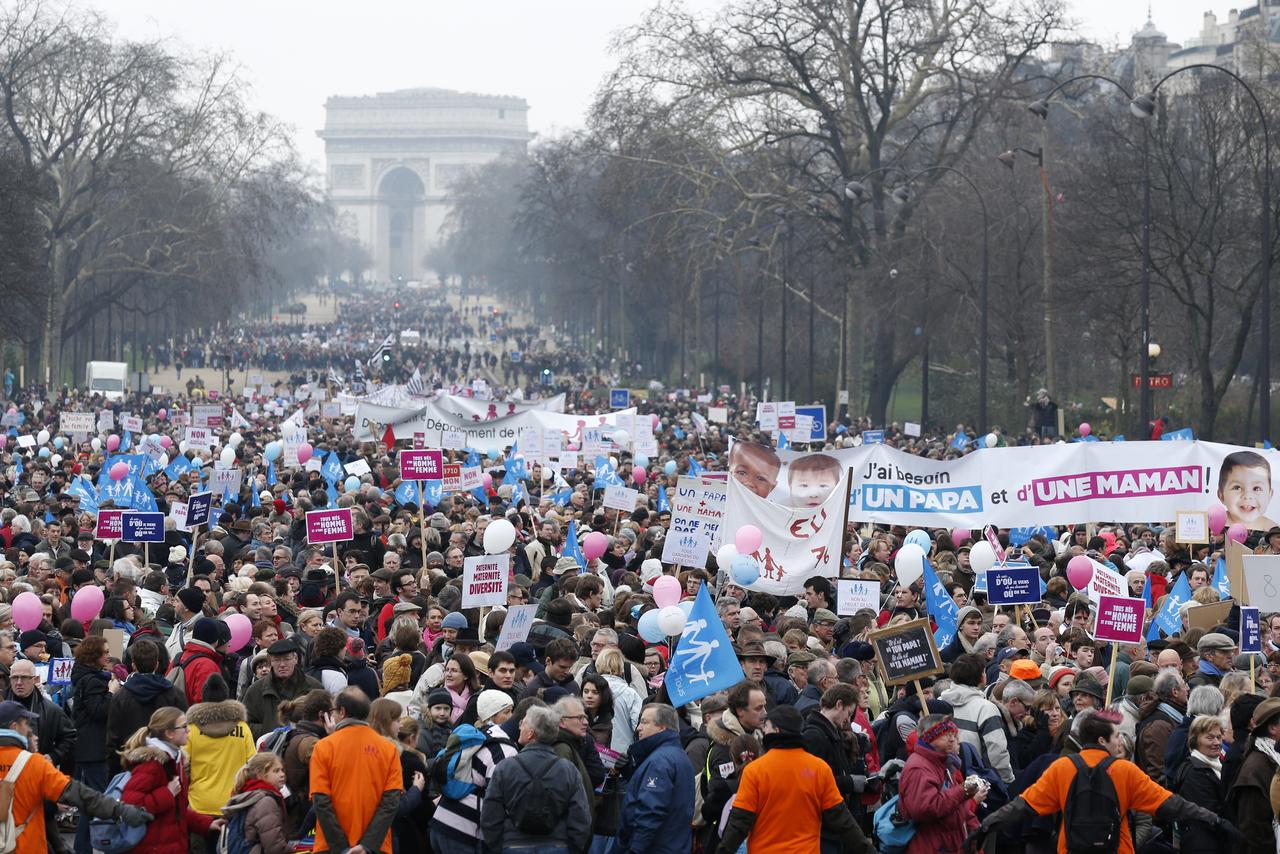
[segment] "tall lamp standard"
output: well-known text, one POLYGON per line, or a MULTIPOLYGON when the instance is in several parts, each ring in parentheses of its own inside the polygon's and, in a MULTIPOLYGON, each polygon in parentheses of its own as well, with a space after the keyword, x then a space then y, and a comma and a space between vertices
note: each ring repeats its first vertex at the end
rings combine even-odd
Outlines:
POLYGON ((788 327, 787 322, 787 294, 790 259, 791 231, 787 210, 779 205, 772 212, 781 219, 780 229, 783 239, 782 271, 781 278, 781 352, 780 379, 777 399, 782 402, 787 400, 788 379, 787 352, 788 327))
MULTIPOLYGON (((977 199, 982 213, 983 227, 979 305, 980 311, 979 356, 979 398, 978 423, 981 431, 985 432, 988 425, 988 336, 989 314, 989 217, 985 197, 968 175, 958 169, 943 164, 922 169, 914 173, 904 173, 904 186, 898 188, 893 195, 897 202, 904 204, 910 200, 910 194, 906 187, 921 177, 934 172, 954 174, 970 187, 977 199)), ((845 191, 847 197, 852 200, 862 200, 869 194, 864 182, 851 181, 846 184, 845 191)), ((864 179, 875 173, 866 173, 864 179)), ((895 167, 882 167, 879 171, 895 167)))
MULTIPOLYGON (((1162 85, 1177 74, 1194 69, 1207 69, 1222 72, 1241 86, 1249 96, 1258 112, 1263 134, 1264 156, 1262 180, 1261 227, 1261 332, 1259 366, 1260 405, 1259 440, 1267 441, 1270 436, 1271 303, 1270 280, 1271 276, 1270 193, 1270 139, 1265 112, 1253 89, 1237 74, 1218 65, 1203 63, 1186 66, 1169 73, 1159 80, 1150 92, 1132 98, 1130 108, 1135 116, 1145 119, 1153 118, 1157 111, 1157 93, 1162 85)), ((1146 346, 1150 339, 1144 333, 1143 348, 1144 366, 1148 358, 1146 346)), ((1144 228, 1144 247, 1148 245, 1144 228)), ((1144 392, 1147 381, 1144 368, 1144 392)))

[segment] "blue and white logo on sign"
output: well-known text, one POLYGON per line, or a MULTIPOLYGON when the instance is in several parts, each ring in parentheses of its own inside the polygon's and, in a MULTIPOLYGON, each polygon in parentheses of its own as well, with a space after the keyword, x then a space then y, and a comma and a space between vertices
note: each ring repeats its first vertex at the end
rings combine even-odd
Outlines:
POLYGON ((871 444, 882 444, 884 441, 884 430, 866 430, 861 433, 862 440, 864 445, 871 444))
POLYGON ((187 526, 193 528, 197 526, 206 524, 210 520, 213 495, 209 492, 192 495, 188 500, 187 526))
POLYGON ((610 407, 613 409, 624 409, 630 407, 630 390, 625 389, 611 389, 610 394, 610 407))
POLYGON ((813 406, 797 406, 794 413, 798 416, 808 416, 812 418, 811 432, 808 439, 809 442, 825 442, 827 438, 826 411, 825 405, 815 405, 813 406))
POLYGON ((1241 624, 1240 629, 1240 652, 1245 653, 1258 653, 1262 652, 1260 628, 1260 609, 1256 607, 1249 607, 1241 606, 1240 611, 1241 624))
POLYGON ((165 534, 164 525, 164 514, 159 512, 142 512, 130 511, 122 514, 122 538, 123 542, 144 543, 160 543, 164 541, 165 534))
POLYGON ((1039 570, 1032 566, 997 566, 989 569, 986 574, 988 590, 988 602, 993 605, 1037 604, 1041 598, 1039 570))

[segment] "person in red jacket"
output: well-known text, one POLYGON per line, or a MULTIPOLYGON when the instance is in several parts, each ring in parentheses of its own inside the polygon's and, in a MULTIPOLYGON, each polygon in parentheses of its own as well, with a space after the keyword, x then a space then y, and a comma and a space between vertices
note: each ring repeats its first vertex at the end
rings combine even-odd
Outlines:
POLYGON ((917 727, 914 747, 908 743, 910 754, 900 778, 899 810, 903 818, 915 822, 916 832, 906 850, 906 854, 931 854, 963 851, 967 834, 979 826, 975 811, 987 793, 987 789, 966 786, 961 772, 959 728, 949 715, 930 714, 922 717, 917 727))
POLYGON ((186 854, 189 850, 189 833, 207 834, 221 829, 226 821, 192 811, 188 804, 189 770, 182 748, 187 743, 188 731, 185 713, 174 707, 164 707, 153 713, 146 727, 140 728, 126 743, 121 753, 122 766, 133 773, 122 793, 121 801, 143 808, 154 817, 137 849, 152 854, 186 854))
POLYGON ((189 706, 201 702, 203 686, 210 675, 220 674, 226 645, 230 639, 230 630, 224 621, 207 618, 199 618, 191 631, 191 636, 179 655, 172 664, 167 675, 173 682, 175 669, 182 667, 186 701, 189 706))

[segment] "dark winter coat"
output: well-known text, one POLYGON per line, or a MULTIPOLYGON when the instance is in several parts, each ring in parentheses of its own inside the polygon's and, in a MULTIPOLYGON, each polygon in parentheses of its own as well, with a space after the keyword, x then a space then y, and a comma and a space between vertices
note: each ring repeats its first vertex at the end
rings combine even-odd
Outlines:
POLYGON ((168 676, 172 682, 174 668, 183 667, 183 681, 187 705, 193 705, 201 701, 203 687, 209 676, 222 673, 223 655, 204 642, 190 639, 178 657, 172 662, 168 676))
MULTIPOLYGON (((1221 779, 1204 761, 1192 755, 1181 767, 1174 791, 1178 795, 1219 815, 1224 814, 1224 787, 1221 779)), ((1226 854, 1232 850, 1231 840, 1219 830, 1199 821, 1178 822, 1182 851, 1200 854, 1226 854)))
POLYGON ((71 671, 72 699, 72 721, 77 732, 77 738, 74 757, 77 762, 101 762, 107 760, 107 740, 108 714, 111 698, 109 687, 111 677, 109 672, 76 663, 71 671))
POLYGON ((1268 756, 1251 744, 1228 796, 1228 801, 1234 803, 1236 811, 1234 822, 1247 839, 1235 848, 1239 854, 1274 854, 1275 844, 1272 826, 1274 815, 1270 798, 1270 786, 1277 772, 1277 767, 1268 756))
POLYGON ((959 769, 948 764, 947 755, 925 746, 918 746, 910 754, 900 779, 899 808, 903 817, 915 822, 916 832, 906 850, 906 854, 939 854, 964 851, 964 842, 969 832, 978 826, 974 801, 966 795, 959 769))
POLYGON ((243 702, 247 713, 247 719, 255 740, 278 726, 278 707, 281 701, 293 699, 311 690, 319 689, 323 687, 319 682, 305 675, 299 666, 289 679, 281 681, 272 674, 253 683, 245 694, 243 702))
POLYGON ((664 730, 633 743, 629 751, 634 769, 626 787, 614 852, 621 854, 684 854, 690 849, 694 798, 694 772, 681 746, 679 733, 669 730, 664 730))
POLYGON ((763 681, 766 689, 766 695, 772 705, 795 705, 799 697, 799 693, 795 686, 786 675, 782 672, 770 667, 765 672, 763 681))
POLYGON ((366 659, 360 658, 346 663, 345 668, 348 685, 360 688, 371 700, 380 697, 380 687, 376 671, 369 667, 366 659))
POLYGON ((229 823, 237 813, 245 812, 245 838, 251 845, 250 854, 286 854, 289 850, 284 803, 280 793, 264 781, 250 781, 245 791, 232 796, 222 811, 222 815, 229 823))
POLYGON ((208 832, 212 817, 203 815, 190 809, 188 801, 189 780, 186 764, 175 762, 164 750, 145 744, 126 753, 123 764, 133 772, 122 794, 122 801, 142 807, 153 815, 153 820, 147 825, 147 832, 135 850, 152 854, 186 854, 190 850, 189 833, 203 834, 208 832), (176 798, 168 788, 169 781, 177 777, 182 783, 176 798))
POLYGON ((185 708, 172 684, 163 675, 153 674, 134 674, 123 683, 121 690, 111 697, 106 732, 106 746, 108 766, 113 775, 120 771, 120 759, 118 753, 122 746, 136 730, 146 725, 155 710, 168 706, 185 708))
POLYGON ((11 689, 6 699, 18 702, 39 717, 36 727, 39 749, 56 767, 63 768, 73 756, 77 739, 77 732, 69 716, 55 703, 45 698, 38 688, 25 698, 14 695, 11 689))

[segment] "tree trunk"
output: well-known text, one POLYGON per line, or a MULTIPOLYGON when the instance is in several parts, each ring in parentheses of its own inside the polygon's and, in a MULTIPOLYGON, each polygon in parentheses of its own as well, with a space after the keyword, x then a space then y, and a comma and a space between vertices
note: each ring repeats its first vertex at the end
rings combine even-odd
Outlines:
POLYGON ((892 393, 901 370, 901 363, 894 362, 895 344, 895 336, 888 323, 878 325, 874 334, 872 374, 869 386, 869 401, 867 415, 871 418, 873 425, 882 426, 888 423, 887 411, 892 393))
POLYGON ((63 297, 66 275, 66 247, 62 240, 54 237, 51 253, 50 278, 40 362, 40 376, 51 390, 60 381, 62 340, 65 305, 63 297))

